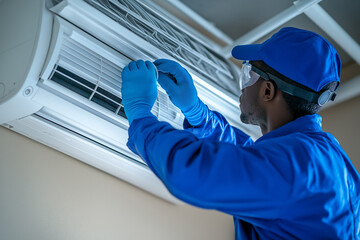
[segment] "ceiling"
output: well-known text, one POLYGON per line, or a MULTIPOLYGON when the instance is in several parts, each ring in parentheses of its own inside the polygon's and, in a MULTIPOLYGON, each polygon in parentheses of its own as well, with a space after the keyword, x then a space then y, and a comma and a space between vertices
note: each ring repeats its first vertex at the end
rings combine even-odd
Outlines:
MULTIPOLYGON (((277 14, 293 5, 293 1, 287 0, 278 0, 274 1, 262 0, 228 0, 224 1, 214 0, 182 0, 182 2, 203 17, 214 24, 218 28, 231 38, 235 40, 254 28, 277 14)), ((344 28, 357 43, 360 43, 360 0, 323 0, 318 4, 344 28)), ((342 49, 338 44, 337 44, 312 21, 305 14, 301 14, 280 27, 291 26, 306 29, 316 32, 328 39, 333 44, 340 54, 344 66, 352 60, 342 49)))

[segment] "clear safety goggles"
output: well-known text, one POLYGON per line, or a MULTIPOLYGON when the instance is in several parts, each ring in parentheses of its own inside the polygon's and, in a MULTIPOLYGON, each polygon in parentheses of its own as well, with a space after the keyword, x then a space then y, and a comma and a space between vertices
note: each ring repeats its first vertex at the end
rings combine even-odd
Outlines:
POLYGON ((268 72, 265 72, 256 67, 251 65, 248 61, 244 61, 240 73, 240 81, 239 79, 240 91, 256 83, 260 77, 265 80, 271 80, 275 82, 277 87, 282 91, 289 94, 306 100, 309 102, 317 103, 318 105, 323 106, 326 102, 335 100, 336 94, 335 92, 328 89, 319 93, 312 91, 307 90, 303 88, 293 85, 290 83, 281 79, 274 75, 268 72))
POLYGON ((240 90, 242 90, 256 83, 257 81, 260 77, 260 75, 253 71, 252 70, 252 65, 248 62, 250 61, 244 61, 242 65, 242 67, 240 71, 240 76, 239 80, 240 90))

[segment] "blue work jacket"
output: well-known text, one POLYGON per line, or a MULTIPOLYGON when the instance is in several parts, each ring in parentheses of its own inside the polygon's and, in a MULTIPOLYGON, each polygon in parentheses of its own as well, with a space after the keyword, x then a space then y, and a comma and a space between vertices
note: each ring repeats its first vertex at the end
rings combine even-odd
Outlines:
POLYGON ((172 194, 183 201, 202 208, 219 210, 234 217, 236 239, 360 239, 360 177, 350 160, 338 142, 331 134, 323 132, 321 126, 321 117, 317 115, 308 115, 297 119, 279 128, 264 135, 255 142, 247 135, 238 129, 231 127, 222 115, 216 112, 209 111, 206 118, 199 126, 191 127, 185 119, 184 130, 177 130, 167 123, 158 121, 154 116, 134 120, 129 129, 129 148, 144 159, 150 168, 161 180, 172 194))

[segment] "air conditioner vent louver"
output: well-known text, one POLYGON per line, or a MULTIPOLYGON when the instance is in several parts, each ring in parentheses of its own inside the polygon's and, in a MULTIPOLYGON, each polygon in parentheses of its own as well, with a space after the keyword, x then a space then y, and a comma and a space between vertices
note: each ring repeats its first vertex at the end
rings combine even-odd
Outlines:
POLYGON ((102 88, 101 88, 90 82, 74 74, 59 66, 57 66, 51 78, 51 80, 65 87, 99 105, 121 116, 126 118, 121 98, 118 97, 102 88))
POLYGON ((185 32, 158 14, 154 12, 141 3, 134 0, 84 0, 88 3, 106 15, 154 45, 179 61, 191 68, 195 71, 203 75, 225 89, 236 94, 236 88, 237 84, 227 60, 206 46, 198 40, 189 34, 185 32))
MULTIPOLYGON (((130 60, 126 57, 122 55, 118 54, 118 60, 113 60, 117 65, 90 48, 91 43, 87 42, 79 35, 74 32, 71 36, 65 35, 62 41, 62 45, 55 65, 48 79, 50 82, 54 82, 71 91, 72 94, 56 89, 45 81, 44 85, 53 90, 59 95, 65 95, 68 100, 80 106, 86 106, 87 109, 92 109, 94 113, 101 117, 105 117, 106 113, 93 106, 94 103, 110 111, 113 116, 126 118, 121 97, 121 73, 123 68, 130 60), (78 95, 82 97, 79 101, 78 95)), ((183 117, 179 109, 173 105, 166 94, 159 90, 157 99, 151 112, 161 120, 170 121, 175 128, 182 128, 183 117)), ((100 48, 98 51, 104 52, 100 48)))

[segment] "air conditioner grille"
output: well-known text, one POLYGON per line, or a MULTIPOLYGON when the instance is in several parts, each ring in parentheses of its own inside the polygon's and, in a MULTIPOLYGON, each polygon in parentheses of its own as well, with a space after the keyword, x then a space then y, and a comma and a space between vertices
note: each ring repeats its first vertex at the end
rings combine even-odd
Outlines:
POLYGON ((88 3, 106 15, 154 45, 176 59, 214 82, 225 89, 236 94, 237 85, 229 64, 226 59, 221 56, 192 36, 147 7, 144 4, 134 0, 84 0, 88 3))
POLYGON ((115 113, 121 116, 126 118, 121 98, 118 97, 102 88, 101 88, 90 82, 65 69, 58 65, 55 69, 53 74, 50 80, 51 80, 82 96, 115 113))

